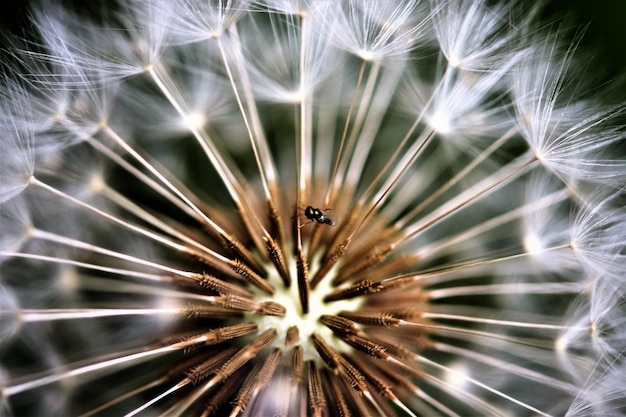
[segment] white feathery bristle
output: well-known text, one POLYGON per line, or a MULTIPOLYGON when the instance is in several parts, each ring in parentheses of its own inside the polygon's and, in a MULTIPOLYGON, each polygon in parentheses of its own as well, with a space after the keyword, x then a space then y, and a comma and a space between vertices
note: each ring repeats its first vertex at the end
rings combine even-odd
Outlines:
POLYGON ((427 8, 421 7, 420 2, 415 0, 405 1, 387 1, 383 4, 376 0, 357 1, 350 0, 343 2, 329 2, 328 16, 323 23, 321 29, 329 32, 332 43, 365 61, 386 63, 390 60, 403 59, 415 47, 417 42, 426 36, 430 27, 429 12, 427 8))
POLYGON ((472 70, 490 70, 494 63, 505 60, 517 52, 522 35, 521 30, 525 25, 514 26, 510 25, 508 15, 514 7, 515 2, 503 3, 490 7, 485 0, 471 1, 454 1, 432 0, 434 30, 442 52, 446 56, 448 67, 472 70))
POLYGON ((592 69, 579 35, 548 22, 542 3, 446 0, 123 0, 76 3, 30 0, 32 21, 0 53, 0 415, 226 415, 235 416, 418 415, 615 415, 623 410, 626 322, 625 105, 617 82, 605 83, 600 64, 592 69))
POLYGON ((4 202, 19 194, 27 187, 34 172, 34 139, 31 133, 19 131, 9 125, 1 124, 0 128, 3 132, 3 136, 0 142, 0 155, 2 155, 2 162, 0 165, 0 203, 4 202))
POLYGON ((626 253, 622 250, 626 244, 626 216, 619 193, 614 193, 612 189, 601 190, 591 196, 588 201, 582 202, 571 224, 571 247, 582 265, 590 276, 612 281, 616 284, 623 285, 624 276, 626 276, 626 253), (608 191, 611 195, 605 195, 608 191))

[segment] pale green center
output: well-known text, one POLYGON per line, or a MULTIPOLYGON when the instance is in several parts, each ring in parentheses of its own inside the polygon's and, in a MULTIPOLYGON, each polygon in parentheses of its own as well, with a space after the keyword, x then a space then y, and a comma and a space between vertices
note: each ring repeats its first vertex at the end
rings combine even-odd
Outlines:
POLYGON ((278 335, 274 342, 274 346, 283 347, 288 329, 293 326, 297 326, 299 331, 299 344, 304 348, 304 360, 319 358, 310 341, 310 334, 315 333, 321 336, 336 350, 340 352, 351 350, 350 346, 342 342, 334 336, 331 330, 319 321, 320 315, 335 315, 342 311, 356 311, 361 305, 361 300, 345 300, 326 303, 322 299, 335 289, 330 285, 333 278, 332 271, 319 283, 315 289, 311 289, 309 301, 309 314, 303 314, 299 298, 296 279, 295 260, 290 265, 292 273, 292 285, 286 289, 281 279, 272 268, 267 281, 276 288, 276 293, 272 296, 257 297, 257 301, 273 301, 281 304, 287 309, 284 317, 270 316, 256 316, 255 320, 259 326, 259 332, 271 327, 276 329, 278 335))

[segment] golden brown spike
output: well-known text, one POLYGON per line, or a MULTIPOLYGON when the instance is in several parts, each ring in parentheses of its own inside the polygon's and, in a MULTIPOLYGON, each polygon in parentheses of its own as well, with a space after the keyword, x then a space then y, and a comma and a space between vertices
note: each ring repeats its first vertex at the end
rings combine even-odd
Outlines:
POLYGON ((276 302, 270 301, 266 301, 259 304, 258 308, 253 312, 256 314, 276 316, 284 316, 286 313, 286 308, 282 305, 276 302))
POLYGON ((303 377, 304 372, 303 357, 304 356, 302 347, 298 345, 293 350, 291 361, 290 374, 290 378, 293 384, 297 384, 301 382, 303 377))
POLYGON ((358 392, 363 393, 368 392, 368 390, 365 382, 366 380, 362 373, 344 358, 339 355, 339 360, 342 372, 341 373, 342 375, 353 388, 358 392))
POLYGON ((215 297, 214 303, 218 306, 227 309, 241 311, 247 311, 251 312, 256 310, 259 306, 254 301, 249 299, 237 296, 231 295, 228 295, 220 297, 215 297))
POLYGON ((351 336, 342 337, 342 339, 355 348, 375 358, 385 360, 389 358, 389 354, 386 353, 386 348, 383 346, 373 341, 361 336, 355 335, 349 335, 351 336))
POLYGON ((179 343, 188 347, 195 345, 209 345, 218 344, 231 339, 238 338, 256 331, 258 327, 256 323, 244 323, 218 328, 195 336, 187 337, 179 343))
POLYGON ((327 259, 324 259, 321 265, 311 282, 311 287, 315 288, 321 281, 330 271, 339 259, 343 256, 347 249, 350 243, 350 238, 348 238, 343 242, 331 253, 327 259))
POLYGON ((355 334, 359 331, 351 320, 343 317, 331 315, 322 315, 320 318, 320 322, 327 326, 334 332, 341 334, 355 334))
POLYGON ((313 229, 309 239, 309 246, 307 254, 307 258, 312 258, 316 253, 320 245, 322 237, 327 228, 317 227, 317 224, 313 229))
POLYGON ((268 209, 268 214, 270 222, 269 232, 273 239, 276 243, 279 248, 285 248, 284 233, 281 217, 277 209, 273 199, 267 199, 266 201, 268 209))
POLYGON ((311 336, 315 349, 323 360, 332 370, 341 374, 351 386, 359 392, 366 392, 367 388, 365 384, 365 379, 361 373, 348 362, 321 337, 314 332, 311 336))
POLYGON ((375 276, 395 276, 412 269, 415 269, 415 266, 421 257, 421 254, 414 253, 416 254, 406 254, 393 259, 390 259, 385 262, 378 265, 362 274, 362 279, 375 276))
POLYGON ((188 251, 189 255, 190 255, 199 261, 208 266, 213 270, 217 271, 221 274, 234 278, 241 279, 237 272, 233 270, 232 263, 235 261, 228 262, 224 262, 215 258, 211 258, 207 256, 204 252, 189 249, 188 251))
POLYGON ((299 334, 299 329, 296 325, 289 327, 286 333, 285 340, 284 344, 286 348, 289 348, 293 346, 297 343, 299 342, 300 335, 299 334))
POLYGON ((241 297, 252 298, 253 294, 237 285, 232 284, 219 279, 211 275, 207 274, 202 274, 198 282, 201 287, 214 291, 221 295, 236 295, 241 297))
POLYGON ((227 378, 231 375, 247 362, 254 357, 276 337, 276 330, 272 329, 268 329, 260 335, 249 344, 245 346, 236 353, 225 363, 224 363, 216 373, 213 379, 217 382, 221 381, 227 378))
POLYGON ((346 263, 350 264, 353 262, 358 262, 368 256, 376 246, 380 247, 385 246, 396 240, 394 235, 398 230, 393 226, 385 227, 383 229, 371 234, 371 237, 364 239, 359 239, 359 247, 354 247, 350 254, 346 254, 346 263))
POLYGON ((260 289, 270 295, 273 295, 275 290, 269 283, 249 268, 240 260, 236 259, 237 260, 230 260, 229 262, 232 268, 239 276, 243 277, 246 281, 260 289))
POLYGON ((212 305, 196 304, 190 304, 185 307, 186 317, 189 319, 205 318, 216 319, 226 319, 236 317, 241 315, 241 312, 227 310, 221 307, 212 305))
POLYGON ((309 404, 313 417, 321 417, 324 415, 326 408, 326 402, 324 393, 322 388, 321 377, 315 361, 308 361, 308 388, 309 404))
POLYGON ((291 279, 287 265, 284 256, 283 252, 281 248, 275 240, 270 237, 265 237, 268 253, 270 258, 283 281, 284 287, 289 287, 291 283, 291 279))
POLYGON ((253 340, 249 346, 251 350, 251 353, 256 354, 270 343, 276 337, 277 333, 275 329, 271 328, 261 333, 257 338, 253 340))
POLYGON ((195 366, 188 371, 186 379, 195 384, 204 379, 214 372, 237 351, 235 347, 230 347, 217 351, 216 354, 200 364, 195 366))
POLYGON ((259 392, 269 381, 273 375, 280 359, 281 351, 279 348, 274 348, 267 356, 263 362, 259 362, 252 371, 248 374, 237 395, 234 404, 231 416, 236 416, 240 412, 245 410, 247 405, 251 403, 259 392))
POLYGON ((337 371, 340 366, 340 355, 333 349, 328 344, 322 337, 315 333, 314 332, 311 337, 314 347, 322 359, 333 371, 337 371))
POLYGON ((256 323, 242 323, 216 329, 211 332, 207 333, 208 338, 205 344, 209 345, 212 344, 217 344, 235 338, 240 337, 253 332, 257 330, 258 326, 256 323))
POLYGON ((229 236, 224 235, 220 235, 222 242, 223 246, 231 251, 235 254, 236 258, 241 259, 251 269, 263 278, 267 277, 267 272, 264 268, 241 243, 234 238, 229 236))
POLYGON ((393 315, 392 313, 383 311, 374 311, 370 312, 364 311, 342 311, 338 315, 352 321, 369 326, 373 326, 392 327, 400 324, 401 320, 393 315))
POLYGON ((330 387, 329 391, 333 399, 331 412, 333 416, 342 417, 347 417, 353 415, 350 411, 349 407, 344 397, 343 389, 335 375, 331 374, 327 368, 325 374, 327 380, 330 382, 330 387))
POLYGON ((308 275, 308 265, 303 253, 301 247, 298 247, 296 256, 297 262, 297 274, 298 292, 302 309, 302 314, 308 314, 309 310, 309 301, 310 291, 308 275))
POLYGON ((224 381, 221 387, 210 395, 201 417, 206 417, 215 415, 220 408, 228 399, 241 383, 244 375, 240 372, 224 381), (241 378, 237 378, 240 376, 241 374, 241 378))
MULTIPOLYGON (((367 381, 375 387, 377 392, 384 397, 393 400, 397 398, 392 389, 392 382, 384 378, 377 366, 375 366, 378 362, 369 361, 364 358, 359 358, 349 355, 346 359, 361 371, 367 379, 367 381)), ((382 365, 386 368, 390 368, 388 366, 382 365)))
POLYGON ((381 282, 373 282, 370 280, 364 280, 360 281, 349 287, 344 289, 339 289, 331 293, 324 298, 325 303, 326 302, 336 301, 340 300, 354 298, 360 296, 367 295, 379 292, 385 289, 385 285, 381 282))
POLYGON ((356 225, 361 215, 362 206, 354 206, 344 212, 349 213, 338 226, 334 235, 326 248, 326 251, 323 258, 324 261, 328 260, 331 256, 332 252, 339 246, 341 246, 341 242, 344 242, 356 225))
POLYGON ((384 285, 384 291, 392 290, 413 285, 415 285, 420 276, 416 275, 410 275, 410 276, 391 278, 381 281, 384 285))
POLYGON ((387 245, 381 248, 376 247, 358 262, 350 263, 346 263, 347 267, 341 269, 336 277, 333 281, 333 285, 338 285, 338 283, 344 282, 352 277, 361 275, 365 271, 385 260, 386 258, 393 249, 393 245, 387 245))

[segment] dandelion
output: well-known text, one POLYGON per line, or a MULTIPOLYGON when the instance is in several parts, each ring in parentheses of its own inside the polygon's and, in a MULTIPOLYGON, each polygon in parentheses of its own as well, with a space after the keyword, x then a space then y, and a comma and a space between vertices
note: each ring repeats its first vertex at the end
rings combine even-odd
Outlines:
POLYGON ((600 87, 582 84, 576 38, 568 41, 565 29, 535 23, 539 9, 492 5, 488 2, 424 1, 138 1, 124 0, 95 14, 79 13, 45 1, 32 15, 38 33, 28 40, 10 38, 2 59, 1 106, 0 388, 3 413, 19 415, 199 415, 302 416, 619 415, 623 412, 626 333, 624 176, 625 103, 611 103, 600 87))

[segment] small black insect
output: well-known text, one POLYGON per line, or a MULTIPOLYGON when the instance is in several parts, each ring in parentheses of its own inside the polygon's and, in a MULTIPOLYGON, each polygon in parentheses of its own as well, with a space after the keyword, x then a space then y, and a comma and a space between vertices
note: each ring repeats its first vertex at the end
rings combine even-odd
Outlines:
POLYGON ((308 224, 315 222, 322 224, 327 224, 333 227, 336 223, 323 213, 331 209, 321 209, 315 208, 311 206, 307 206, 304 211, 305 217, 311 221, 301 225, 300 228, 308 224))

